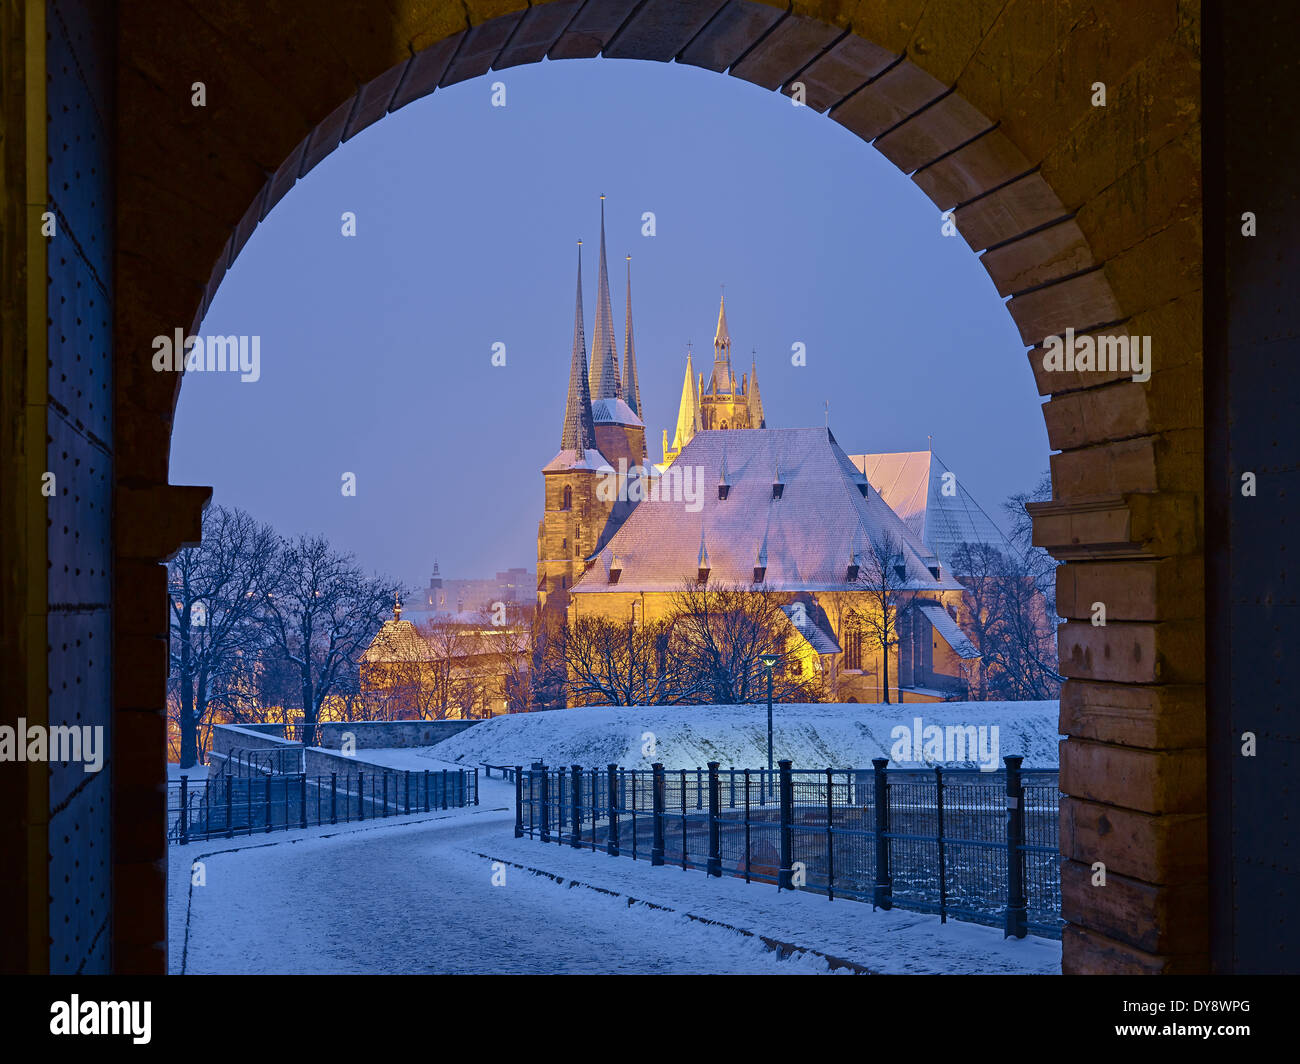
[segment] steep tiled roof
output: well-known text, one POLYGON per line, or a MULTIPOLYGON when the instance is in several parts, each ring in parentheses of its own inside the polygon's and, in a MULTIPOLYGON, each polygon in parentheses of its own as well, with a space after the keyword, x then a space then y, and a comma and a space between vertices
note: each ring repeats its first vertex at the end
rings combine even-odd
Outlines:
POLYGON ((595 557, 596 565, 571 588, 573 593, 680 590, 684 579, 696 577, 702 550, 709 557, 710 583, 750 586, 760 551, 766 558, 765 584, 776 590, 846 590, 846 570, 854 554, 865 573, 870 567, 863 557, 872 541, 891 534, 901 545, 907 588, 934 590, 961 587, 944 571, 938 581, 927 566, 932 556, 854 467, 827 428, 738 430, 708 430, 697 433, 659 481, 660 498, 640 501, 621 528, 595 557), (617 554, 622 571, 618 584, 608 584, 610 555, 617 554), (727 499, 717 498, 725 452, 727 499), (778 467, 783 487, 780 498, 774 498, 773 485, 778 467), (672 488, 686 483, 691 498, 672 488))
POLYGON ((593 399, 591 405, 594 424, 614 424, 641 427, 643 422, 623 399, 593 399))
POLYGON ((412 622, 403 620, 389 620, 384 623, 362 655, 361 661, 367 663, 390 661, 403 661, 410 662, 431 659, 431 654, 428 645, 412 622))
POLYGON ((956 477, 950 479, 954 494, 943 494, 944 475, 951 470, 931 451, 918 451, 850 456, 857 469, 864 470, 871 484, 917 536, 947 565, 961 542, 985 543, 1007 552, 1013 550, 1007 538, 956 477))

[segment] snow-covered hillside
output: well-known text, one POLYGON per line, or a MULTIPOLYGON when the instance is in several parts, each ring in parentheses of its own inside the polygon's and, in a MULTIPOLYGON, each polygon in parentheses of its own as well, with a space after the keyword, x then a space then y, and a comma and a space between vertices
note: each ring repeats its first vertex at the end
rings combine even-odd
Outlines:
MULTIPOLYGON (((525 765, 540 759, 553 766, 578 764, 587 767, 616 764, 626 768, 643 768, 658 760, 668 768, 696 768, 714 759, 724 767, 757 768, 766 765, 766 706, 597 707, 501 716, 481 723, 425 751, 431 759, 468 764, 525 765), (653 737, 653 756, 642 753, 653 737)), ((889 758, 898 738, 895 728, 915 729, 918 716, 923 730, 930 726, 969 725, 997 730, 996 758, 1019 753, 1026 768, 1055 768, 1058 763, 1058 702, 965 702, 901 704, 790 704, 774 706, 774 759, 790 758, 797 769, 866 767, 877 757, 889 758)))

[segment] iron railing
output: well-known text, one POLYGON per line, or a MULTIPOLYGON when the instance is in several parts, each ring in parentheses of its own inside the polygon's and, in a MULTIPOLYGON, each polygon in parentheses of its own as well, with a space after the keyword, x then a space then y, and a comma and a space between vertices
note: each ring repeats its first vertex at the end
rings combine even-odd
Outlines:
POLYGON ((249 775, 220 774, 191 784, 186 775, 168 784, 168 840, 179 843, 327 824, 344 823, 479 804, 478 769, 433 770, 389 770, 308 776, 304 773, 249 775))
POLYGON ((863 901, 1003 927, 1010 936, 1022 937, 1029 932, 1056 937, 1061 934, 1058 829, 1058 771, 1025 769, 1013 755, 997 773, 974 769, 890 770, 881 758, 869 769, 795 770, 784 760, 779 770, 706 768, 690 770, 551 767, 516 768, 516 835, 724 875, 863 901))

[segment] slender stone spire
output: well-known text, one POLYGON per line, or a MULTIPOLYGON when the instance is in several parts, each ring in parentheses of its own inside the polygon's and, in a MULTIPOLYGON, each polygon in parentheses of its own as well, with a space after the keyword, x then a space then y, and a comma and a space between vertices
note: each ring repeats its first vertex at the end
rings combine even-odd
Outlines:
POLYGON ((630 255, 627 255, 627 286, 625 346, 623 369, 623 383, 624 399, 635 414, 644 421, 639 390, 639 380, 636 367, 634 345, 630 273, 630 255))
POLYGON ((562 435, 561 450, 575 450, 579 459, 585 457, 585 451, 595 449, 595 434, 590 395, 583 320, 581 261, 581 250, 582 242, 578 240, 578 274, 573 343, 569 384, 564 425, 562 435))
POLYGON ((604 194, 601 198, 601 236, 598 275, 598 290, 591 356, 590 379, 590 396, 595 399, 608 399, 623 398, 619 372, 617 345, 613 326, 611 298, 608 279, 604 217, 604 194))
POLYGON ((734 375, 732 371, 730 359, 731 340, 728 329, 725 310, 725 293, 721 298, 718 320, 714 342, 714 365, 711 386, 712 393, 721 393, 734 394, 734 375))
POLYGON ((757 380, 756 359, 756 354, 752 352, 752 358, 751 371, 749 375, 746 402, 748 411, 750 428, 765 428, 765 423, 761 397, 757 380))
POLYGON ((688 356, 672 452, 679 452, 702 427, 697 380, 693 365, 691 353, 688 349, 688 356))

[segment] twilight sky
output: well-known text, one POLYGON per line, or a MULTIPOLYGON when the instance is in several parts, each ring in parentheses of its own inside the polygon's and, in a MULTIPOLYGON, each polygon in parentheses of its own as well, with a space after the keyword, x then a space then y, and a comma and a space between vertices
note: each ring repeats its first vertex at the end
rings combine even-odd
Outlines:
POLYGON ((479 577, 512 566, 535 567, 543 466, 559 449, 572 330, 576 239, 583 238, 587 344, 595 313, 600 194, 605 192, 613 311, 622 359, 626 254, 632 254, 634 327, 650 457, 661 460, 661 429, 674 427, 689 340, 707 372, 721 284, 725 284, 737 376, 756 348, 765 413, 771 427, 821 425, 829 399, 831 428, 848 453, 925 449, 930 432, 937 452, 996 521, 1007 494, 1032 488, 1049 455, 1039 399, 1017 331, 977 258, 959 237, 943 238, 938 209, 883 156, 833 121, 746 82, 689 66, 604 59, 552 62, 516 68, 443 89, 388 116, 343 145, 300 181, 256 230, 215 297, 201 333, 261 336, 261 379, 242 383, 236 374, 187 374, 181 389, 171 456, 172 483, 214 485, 214 501, 247 509, 285 534, 323 533, 370 568, 423 585, 436 556, 446 577, 479 577), (490 106, 493 81, 507 85, 506 107, 490 106), (356 212, 356 237, 341 235, 343 211, 356 212), (356 497, 340 494, 343 473, 356 473, 356 497), (656 236, 640 235, 645 210, 656 214, 656 236), (807 366, 790 364, 795 342, 806 345, 807 366), (495 342, 506 344, 506 366, 490 363, 495 342))

